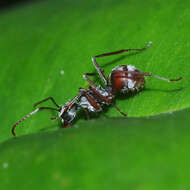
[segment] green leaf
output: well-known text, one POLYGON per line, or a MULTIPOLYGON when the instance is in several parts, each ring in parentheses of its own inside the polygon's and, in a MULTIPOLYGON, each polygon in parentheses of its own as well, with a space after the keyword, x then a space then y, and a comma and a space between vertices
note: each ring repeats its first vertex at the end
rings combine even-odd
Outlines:
POLYGON ((65 189, 71 190, 76 189, 90 190, 105 189, 147 189, 152 190, 185 189, 189 189, 190 185, 189 178, 189 163, 190 153, 189 148, 190 142, 189 138, 190 130, 189 126, 190 118, 189 119, 190 110, 188 110, 156 117, 136 119, 98 119, 77 124, 72 128, 56 130, 56 131, 46 132, 14 138, 1 144, 0 147, 0 189, 13 189, 16 187, 21 190, 28 189, 44 189, 49 190, 54 189, 58 190, 65 189))
MULTIPOLYGON (((0 140, 3 141, 11 136, 10 131, 13 124, 24 116, 32 111, 32 107, 34 103, 49 96, 54 97, 58 104, 64 104, 78 93, 78 88, 87 84, 81 75, 87 72, 95 72, 91 59, 92 56, 102 53, 117 50, 124 48, 143 48, 148 41, 153 41, 153 46, 146 51, 138 54, 128 54, 103 58, 98 60, 99 63, 108 75, 112 68, 118 65, 128 64, 134 65, 142 71, 152 73, 170 78, 177 78, 184 75, 184 80, 180 82, 170 83, 150 78, 147 79, 146 88, 144 91, 136 95, 128 95, 116 98, 117 105, 131 117, 148 116, 178 110, 189 107, 190 103, 189 82, 189 49, 190 45, 189 26, 189 1, 154 1, 121 1, 108 1, 104 0, 98 3, 93 1, 61 1, 57 0, 53 1, 49 1, 33 2, 13 8, 9 11, 4 10, 0 13, 1 17, 0 22, 0 52, 2 73, 0 77, 1 95, 0 103, 1 107, 0 113, 1 117, 0 140), (61 75, 61 71, 64 71, 64 75, 61 75)), ((43 112, 23 123, 18 130, 18 134, 25 134, 38 131, 47 127, 57 126, 57 122, 51 122, 47 119, 53 115, 43 112)), ((109 108, 105 113, 99 115, 109 117, 120 117, 120 115, 114 108, 109 108)))
MULTIPOLYGON (((31 2, 13 7, 9 10, 0 10, 0 62, 1 66, 0 85, 1 89, 0 104, 0 119, 1 123, 0 132, 0 180, 0 190, 16 188, 21 189, 117 189, 189 189, 189 110, 167 115, 156 116, 156 118, 149 117, 190 107, 189 54, 190 45, 189 24, 190 2, 186 0, 145 1, 119 0, 86 1, 58 0, 48 0, 44 1, 31 2), (150 72, 168 78, 185 77, 181 82, 169 83, 151 78, 147 78, 146 87, 141 93, 117 97, 116 102, 118 107, 129 115, 129 119, 122 119, 119 113, 110 106, 97 116, 92 114, 93 120, 84 121, 84 115, 80 112, 74 126, 68 129, 60 129, 57 121, 48 120, 57 113, 46 111, 40 112, 24 122, 15 130, 18 135, 35 133, 35 134, 12 138, 11 129, 14 123, 32 111, 33 104, 40 100, 50 96, 54 97, 58 104, 64 104, 76 95, 79 87, 84 87, 88 85, 82 77, 85 72, 96 72, 90 58, 95 55, 125 48, 143 48, 149 41, 153 41, 153 46, 144 52, 136 54, 126 54, 102 58, 97 61, 105 71, 107 77, 112 69, 119 65, 133 65, 143 72, 150 72), (143 116, 149 119, 138 118, 143 116)), ((103 85, 99 79, 95 78, 96 82, 103 85)), ((48 103, 44 105, 53 106, 48 103)))

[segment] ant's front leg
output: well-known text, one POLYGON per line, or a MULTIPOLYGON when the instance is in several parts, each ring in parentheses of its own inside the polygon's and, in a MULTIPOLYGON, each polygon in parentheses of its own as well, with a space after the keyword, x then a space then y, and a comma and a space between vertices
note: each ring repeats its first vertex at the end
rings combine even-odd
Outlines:
POLYGON ((16 123, 14 124, 11 131, 12 131, 13 136, 16 136, 15 132, 15 128, 21 123, 25 120, 30 117, 36 113, 41 110, 52 110, 60 112, 59 111, 59 110, 55 108, 47 107, 40 107, 38 108, 32 112, 25 116, 16 123))
POLYGON ((51 100, 54 105, 59 108, 61 107, 55 102, 54 98, 50 97, 47 98, 42 100, 38 102, 33 105, 34 108, 38 105, 46 101, 51 100))

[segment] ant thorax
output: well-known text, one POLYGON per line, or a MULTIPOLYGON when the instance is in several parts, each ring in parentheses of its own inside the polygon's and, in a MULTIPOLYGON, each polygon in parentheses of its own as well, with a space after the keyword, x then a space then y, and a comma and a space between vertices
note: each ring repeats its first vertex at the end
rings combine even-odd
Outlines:
POLYGON ((101 106, 99 110, 98 110, 94 107, 92 106, 90 102, 89 102, 85 96, 81 96, 80 100, 78 105, 82 108, 87 109, 91 112, 96 112, 101 111, 101 106))
MULTIPOLYGON (((94 93, 92 88, 85 91, 87 92, 84 93, 86 93, 91 97, 92 97, 91 101, 87 99, 87 95, 85 94, 83 95, 82 93, 77 102, 71 105, 71 108, 69 105, 70 102, 68 102, 62 106, 58 114, 58 117, 62 118, 61 122, 65 125, 63 126, 68 126, 71 124, 75 117, 77 112, 80 108, 85 109, 86 109, 90 112, 98 112, 102 111, 102 107, 105 103, 106 104, 108 105, 109 103, 102 101, 99 98, 98 100, 98 96, 94 93)), ((94 89, 100 94, 104 97, 109 97, 109 93, 103 88, 100 85, 95 88, 94 89)), ((111 99, 110 100, 111 102, 111 99)))
POLYGON ((91 112, 98 112, 102 111, 102 105, 104 104, 108 104, 105 102, 100 100, 100 99, 93 91, 93 89, 96 89, 94 90, 100 94, 100 95, 104 97, 108 97, 109 95, 109 93, 103 88, 99 85, 95 88, 92 88, 87 90, 86 93, 91 97, 92 97, 91 101, 88 99, 86 95, 82 95, 79 99, 78 104, 79 107, 86 109, 91 112))
POLYGON ((109 77, 113 92, 114 93, 118 92, 125 93, 131 91, 137 91, 141 90, 144 86, 145 84, 145 80, 144 75, 141 74, 139 70, 137 70, 135 66, 129 65, 121 65, 123 66, 119 66, 113 69, 109 77))

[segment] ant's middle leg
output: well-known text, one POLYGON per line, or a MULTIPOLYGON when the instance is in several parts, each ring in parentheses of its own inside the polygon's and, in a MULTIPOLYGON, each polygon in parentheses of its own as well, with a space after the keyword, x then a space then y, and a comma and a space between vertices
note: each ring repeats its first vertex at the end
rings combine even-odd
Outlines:
POLYGON ((108 81, 105 76, 104 73, 105 72, 101 69, 96 60, 96 56, 92 58, 92 61, 100 77, 104 82, 106 86, 108 85, 108 81))
POLYGON ((99 99, 104 102, 108 104, 110 104, 110 102, 112 106, 121 114, 125 117, 127 117, 127 114, 126 114, 117 107, 114 103, 111 103, 112 97, 108 96, 106 96, 106 97, 99 93, 96 89, 90 88, 90 91, 91 89, 94 93, 95 94, 96 94, 99 99))
POLYGON ((87 76, 94 76, 98 75, 95 73, 85 73, 84 75, 83 73, 83 77, 87 82, 88 80, 88 82, 92 87, 97 88, 96 84, 87 76))
POLYGON ((81 88, 79 88, 80 94, 81 92, 83 96, 85 96, 89 103, 97 110, 101 110, 101 108, 96 102, 93 96, 86 91, 88 90, 81 88))

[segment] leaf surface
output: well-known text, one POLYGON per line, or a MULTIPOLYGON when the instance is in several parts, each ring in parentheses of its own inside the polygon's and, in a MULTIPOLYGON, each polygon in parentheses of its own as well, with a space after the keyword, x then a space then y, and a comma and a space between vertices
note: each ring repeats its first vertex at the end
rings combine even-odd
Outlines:
POLYGON ((91 189, 93 190, 98 189, 152 189, 157 190, 162 189, 167 190, 171 188, 175 190, 182 188, 189 189, 190 185, 189 178, 189 163, 190 153, 189 148, 190 142, 189 138, 190 130, 189 126, 190 118, 189 120, 190 109, 175 113, 149 118, 109 119, 99 119, 78 123, 72 128, 64 129, 48 132, 43 132, 11 139, 5 142, 0 145, 0 180, 1 178, 0 189, 13 189, 15 186, 20 189, 45 189, 49 190, 54 189, 82 189, 86 190, 91 189))
MULTIPOLYGON (((0 189, 7 190, 15 188, 22 189, 108 189, 173 189, 189 189, 189 109, 178 111, 190 107, 190 98, 189 61, 190 37, 189 32, 190 18, 190 2, 186 0, 145 1, 119 0, 86 1, 82 0, 75 1, 69 0, 48 0, 44 1, 33 1, 0 11, 0 64, 1 68, 0 83, 1 94, 0 99, 0 119, 1 123, 0 132, 0 189), (57 103, 61 105, 72 99, 78 92, 78 88, 88 86, 82 76, 85 72, 96 72, 90 58, 95 55, 126 48, 143 48, 149 41, 153 41, 153 46, 143 53, 118 55, 97 59, 107 77, 113 68, 119 65, 133 65, 143 72, 149 72, 168 78, 185 77, 182 81, 171 83, 147 77, 145 90, 138 94, 128 94, 116 97, 116 104, 120 109, 128 114, 129 119, 123 119, 114 108, 108 107, 98 115, 92 114, 92 120, 84 122, 84 114, 80 112, 72 128, 60 130, 58 121, 49 121, 50 117, 54 116, 58 113, 46 111, 40 112, 24 122, 16 129, 17 138, 12 138, 11 131, 12 125, 24 116, 33 111, 33 104, 49 96, 54 97, 57 103)), ((99 78, 93 78, 95 82, 104 85, 99 78)), ((42 105, 51 106, 53 105, 49 102, 42 105)))

